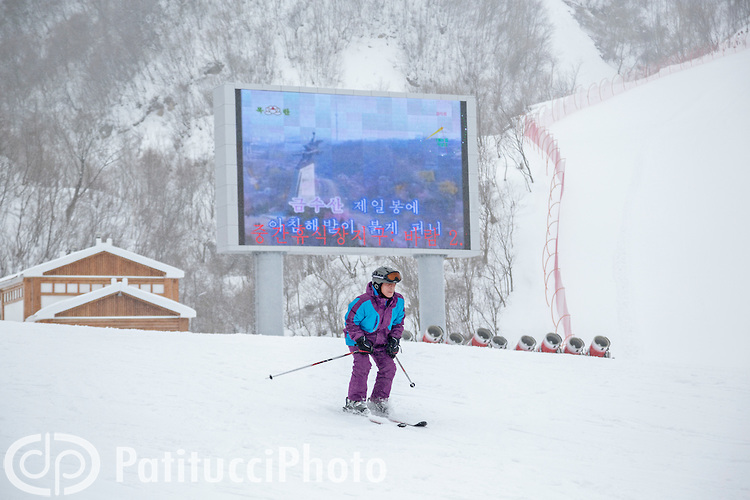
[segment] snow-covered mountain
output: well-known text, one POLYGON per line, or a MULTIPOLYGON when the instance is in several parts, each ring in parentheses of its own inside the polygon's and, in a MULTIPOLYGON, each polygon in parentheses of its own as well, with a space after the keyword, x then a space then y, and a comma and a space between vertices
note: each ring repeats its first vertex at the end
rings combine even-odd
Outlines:
MULTIPOLYGON (((531 104, 561 93, 547 37, 549 24, 535 2, 472 0, 464 6, 448 0, 425 2, 338 0, 215 3, 204 0, 181 2, 29 2, 0 4, 0 51, 1 113, 0 185, 0 239, 0 275, 7 275, 55 257, 61 252, 88 247, 97 236, 111 237, 117 245, 188 271, 179 297, 198 313, 191 327, 197 331, 255 332, 254 313, 246 305, 258 287, 243 258, 216 254, 214 204, 212 90, 219 85, 231 82, 477 95, 483 137, 498 133, 531 104)), ((299 293, 295 285, 305 276, 285 280, 288 333, 320 336, 340 329, 321 325, 338 321, 346 308, 346 300, 332 301, 332 322, 318 305, 338 291, 359 290, 366 273, 356 276, 343 270, 334 281, 319 274, 320 296, 299 293)), ((287 269, 334 269, 333 257, 287 256, 287 269)), ((457 331, 472 331, 480 319, 449 314, 448 325, 457 331)), ((501 283, 491 300, 499 305, 507 291, 501 283)), ((416 303, 407 308, 408 323, 417 323, 416 303)), ((487 171, 499 152, 485 153, 487 171)), ((416 273, 413 258, 398 265, 416 273)), ((365 270, 371 263, 347 264, 341 266, 365 270)), ((501 216, 484 216, 485 221, 503 220, 501 216)))
MULTIPOLYGON (((430 421, 424 429, 379 425, 341 412, 351 365, 347 357, 269 380, 268 376, 347 352, 341 339, 143 332, 0 322, 0 450, 7 450, 4 465, 33 486, 52 490, 80 484, 92 471, 90 450, 80 447, 82 438, 95 449, 101 469, 77 498, 475 498, 540 499, 747 498, 749 491, 750 439, 745 422, 750 406, 750 372, 742 357, 747 274, 741 252, 748 244, 743 138, 747 136, 750 101, 743 86, 750 75, 750 51, 746 50, 648 83, 572 115, 550 127, 568 161, 560 225, 561 262, 575 333, 589 342, 596 333, 611 337, 614 359, 523 352, 418 343, 405 345, 400 358, 415 387, 399 371, 391 398, 400 417, 430 421)), ((512 345, 523 332, 538 336, 549 329, 549 311, 540 285, 549 179, 543 158, 530 149, 536 182, 523 207, 517 277, 518 292, 510 304, 505 333, 512 345)), ((0 495, 4 498, 32 498, 1 476, 0 495)))

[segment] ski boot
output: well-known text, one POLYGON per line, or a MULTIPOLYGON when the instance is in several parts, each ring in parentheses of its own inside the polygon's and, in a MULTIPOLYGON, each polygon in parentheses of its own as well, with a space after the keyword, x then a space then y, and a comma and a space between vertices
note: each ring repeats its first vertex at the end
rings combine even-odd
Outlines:
POLYGON ((373 415, 384 417, 389 417, 390 412, 390 408, 388 403, 388 399, 370 398, 369 401, 368 406, 373 415))
POLYGON ((346 403, 343 409, 346 412, 366 416, 370 416, 370 409, 365 401, 353 401, 346 398, 346 403))

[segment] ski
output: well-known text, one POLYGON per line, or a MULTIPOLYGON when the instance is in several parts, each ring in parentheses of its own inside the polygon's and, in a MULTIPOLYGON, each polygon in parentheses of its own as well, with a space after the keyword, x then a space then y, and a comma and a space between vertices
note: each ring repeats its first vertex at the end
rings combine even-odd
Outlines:
POLYGON ((427 426, 427 421, 421 421, 414 423, 412 423, 397 419, 383 416, 369 415, 368 417, 373 423, 380 424, 391 423, 395 424, 399 427, 423 427, 427 426))
POLYGON ((400 427, 423 427, 427 426, 427 422, 425 421, 420 421, 415 423, 411 423, 391 418, 388 418, 389 421, 395 423, 400 427))
POLYGON ((368 420, 373 423, 380 425, 385 424, 391 422, 389 420, 382 417, 378 417, 373 415, 367 415, 368 420))
POLYGON ((378 425, 390 424, 393 423, 400 427, 406 427, 408 424, 401 422, 392 420, 386 417, 378 416, 370 414, 371 415, 363 415, 371 422, 378 425))
POLYGON ((371 422, 375 424, 381 425, 386 424, 396 424, 397 426, 402 428, 407 427, 425 427, 428 423, 425 421, 420 421, 416 423, 411 423, 396 419, 382 416, 358 414, 353 412, 345 411, 345 413, 349 413, 353 415, 359 415, 367 418, 371 422))
POLYGON ((428 423, 425 421, 420 421, 415 423, 411 423, 396 419, 387 417, 383 417, 370 415, 368 417, 371 422, 378 424, 382 424, 389 423, 396 424, 397 426, 402 428, 407 427, 425 427, 428 423))

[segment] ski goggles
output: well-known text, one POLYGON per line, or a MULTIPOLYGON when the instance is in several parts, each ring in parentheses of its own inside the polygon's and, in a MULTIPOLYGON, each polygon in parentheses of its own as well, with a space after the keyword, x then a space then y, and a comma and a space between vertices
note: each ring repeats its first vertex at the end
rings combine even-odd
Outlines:
POLYGON ((402 280, 401 275, 398 271, 393 271, 385 275, 377 275, 377 277, 391 283, 398 283, 402 280))

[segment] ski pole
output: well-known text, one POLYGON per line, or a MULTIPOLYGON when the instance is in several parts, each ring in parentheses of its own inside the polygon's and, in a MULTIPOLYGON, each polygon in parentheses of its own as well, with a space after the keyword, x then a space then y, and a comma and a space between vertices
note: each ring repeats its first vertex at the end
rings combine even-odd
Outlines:
POLYGON ((398 363, 401 368, 403 372, 407 378, 410 384, 410 387, 415 387, 415 383, 411 381, 411 380, 408 374, 405 370, 402 364, 399 359, 399 358, 394 356, 394 357, 398 363))
POLYGON ((318 365, 327 362, 337 359, 344 358, 342 357, 348 356, 359 351, 353 351, 345 354, 327 359, 297 368, 284 372, 274 375, 269 375, 269 379, 300 370, 318 365))

